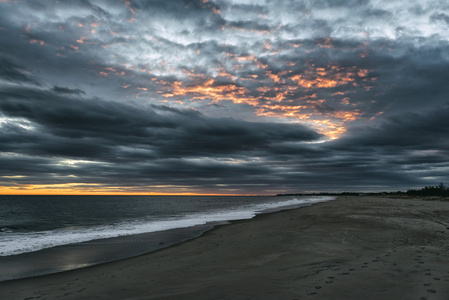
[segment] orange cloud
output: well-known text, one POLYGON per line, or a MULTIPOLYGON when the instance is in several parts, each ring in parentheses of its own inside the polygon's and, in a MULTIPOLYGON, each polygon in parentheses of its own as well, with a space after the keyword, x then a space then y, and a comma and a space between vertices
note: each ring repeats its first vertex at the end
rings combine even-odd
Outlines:
POLYGON ((254 97, 246 96, 248 92, 244 87, 239 87, 234 84, 229 84, 225 85, 219 84, 213 79, 209 79, 199 84, 190 86, 185 86, 180 82, 174 82, 172 85, 172 91, 162 95, 167 98, 171 98, 177 96, 188 96, 194 100, 201 100, 210 99, 214 102, 222 101, 225 100, 232 101, 235 103, 247 103, 251 105, 256 105, 254 97))
POLYGON ((125 3, 125 4, 129 10, 130 10, 133 15, 137 14, 136 13, 136 12, 131 6, 131 2, 128 0, 126 0, 125 3))
POLYGON ((345 131, 346 133, 346 128, 344 127, 344 123, 340 121, 331 120, 327 119, 322 119, 324 120, 313 120, 312 123, 312 127, 315 127, 317 130, 319 132, 331 139, 336 139, 341 136, 345 131))
POLYGON ((88 39, 88 38, 84 36, 79 39, 75 41, 80 44, 81 44, 85 43, 83 42, 88 39))
MULTIPOLYGON (((189 77, 194 84, 178 81, 173 83, 163 82, 157 82, 166 86, 158 92, 166 98, 171 98, 176 101, 185 100, 186 97, 192 100, 206 100, 217 102, 226 100, 235 103, 243 103, 255 107, 255 111, 258 116, 286 118, 293 120, 304 121, 321 133, 325 134, 330 138, 336 138, 344 132, 347 123, 362 118, 363 114, 356 110, 348 110, 358 104, 350 103, 350 97, 338 98, 347 94, 347 91, 340 91, 333 93, 330 97, 337 97, 337 110, 327 111, 319 108, 328 100, 318 98, 317 93, 310 93, 300 97, 294 96, 310 90, 332 88, 347 85, 355 86, 357 80, 363 82, 369 74, 369 70, 355 67, 342 67, 335 65, 324 67, 311 66, 302 73, 289 77, 290 71, 285 71, 273 74, 268 65, 261 62, 253 55, 239 56, 228 54, 232 61, 239 62, 232 67, 237 68, 243 63, 254 63, 260 70, 264 70, 266 77, 245 75, 248 78, 239 78, 239 80, 248 80, 261 83, 252 89, 245 86, 240 86, 233 82, 225 84, 219 82, 214 78, 207 78, 205 74, 199 74, 191 70, 184 69, 183 73, 189 77), (342 110, 338 110, 338 104, 346 107, 342 110)), ((238 76, 230 74, 225 68, 219 67, 217 77, 227 78, 231 80, 236 80, 238 76)))
POLYGON ((340 111, 333 113, 335 114, 330 114, 331 117, 345 121, 345 122, 354 121, 360 118, 362 115, 359 110, 354 110, 356 111, 340 111))
POLYGON ((111 67, 106 67, 108 68, 104 68, 103 71, 99 72, 100 75, 106 77, 111 75, 112 74, 118 76, 124 76, 125 74, 125 72, 123 71, 118 71, 115 69, 111 67))
POLYGON ((332 40, 329 38, 325 38, 324 40, 317 42, 317 45, 322 48, 331 48, 332 46, 332 40))
POLYGON ((45 43, 45 42, 41 40, 33 39, 29 41, 31 42, 29 43, 34 44, 40 44, 42 47, 45 43))
POLYGON ((360 77, 366 77, 368 74, 368 70, 366 69, 361 69, 357 71, 357 75, 360 77))
POLYGON ((338 86, 345 85, 349 83, 353 83, 354 87, 356 85, 355 80, 359 77, 366 77, 368 74, 368 70, 364 69, 358 69, 355 67, 344 68, 346 67, 340 67, 333 65, 326 68, 314 68, 313 66, 301 74, 290 77, 290 80, 294 81, 299 85, 307 89, 312 88, 332 88, 338 86))
POLYGON ((368 42, 364 42, 360 47, 361 51, 359 54, 359 57, 364 58, 366 58, 369 54, 368 47, 369 43, 368 42))

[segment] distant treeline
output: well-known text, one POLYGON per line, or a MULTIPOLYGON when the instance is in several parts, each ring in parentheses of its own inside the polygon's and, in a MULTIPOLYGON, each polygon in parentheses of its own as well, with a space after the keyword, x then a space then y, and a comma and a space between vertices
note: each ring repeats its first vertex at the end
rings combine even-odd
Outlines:
POLYGON ((440 185, 434 186, 427 186, 418 190, 411 189, 406 192, 406 194, 421 196, 434 196, 449 197, 449 187, 445 185, 442 183, 438 184, 440 185))
POLYGON ((277 196, 307 196, 314 195, 318 196, 333 195, 399 195, 422 196, 430 196, 445 197, 449 197, 449 187, 442 183, 438 184, 440 185, 434 186, 427 186, 420 189, 410 189, 405 192, 401 191, 391 192, 365 193, 361 192, 346 192, 334 193, 330 192, 316 193, 306 193, 284 194, 277 194, 277 196))

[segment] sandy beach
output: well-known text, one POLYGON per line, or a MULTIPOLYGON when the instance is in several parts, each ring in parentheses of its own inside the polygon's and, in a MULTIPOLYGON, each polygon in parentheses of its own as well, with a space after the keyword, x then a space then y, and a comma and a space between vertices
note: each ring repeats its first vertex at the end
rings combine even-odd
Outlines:
POLYGON ((251 220, 238 221, 228 225, 220 226, 194 239, 141 256, 91 267, 56 274, 3 282, 0 283, 0 299, 200 299, 422 299, 449 299, 449 201, 348 196, 332 201, 298 209, 260 215, 251 220))

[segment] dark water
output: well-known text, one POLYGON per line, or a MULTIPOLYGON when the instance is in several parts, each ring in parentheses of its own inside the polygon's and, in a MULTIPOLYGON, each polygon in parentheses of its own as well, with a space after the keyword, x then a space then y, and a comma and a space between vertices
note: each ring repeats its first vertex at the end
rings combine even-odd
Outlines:
POLYGON ((334 199, 327 197, 235 197, 212 196, 0 196, 0 280, 29 276, 76 268, 145 253, 176 242, 199 235, 217 222, 251 218, 260 213, 270 210, 277 210, 302 206, 334 199))

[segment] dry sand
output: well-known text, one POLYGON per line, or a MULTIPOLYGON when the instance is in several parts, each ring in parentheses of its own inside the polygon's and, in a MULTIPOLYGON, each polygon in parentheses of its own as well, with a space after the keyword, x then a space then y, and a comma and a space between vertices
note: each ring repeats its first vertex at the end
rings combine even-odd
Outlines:
POLYGON ((259 216, 251 220, 240 221, 214 229, 198 238, 145 255, 111 263, 57 274, 0 283, 0 299, 218 299, 434 299, 449 300, 449 201, 428 201, 417 199, 395 199, 375 197, 340 197, 335 201, 321 203, 310 207, 259 216))

